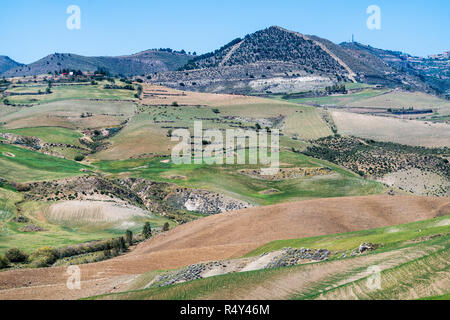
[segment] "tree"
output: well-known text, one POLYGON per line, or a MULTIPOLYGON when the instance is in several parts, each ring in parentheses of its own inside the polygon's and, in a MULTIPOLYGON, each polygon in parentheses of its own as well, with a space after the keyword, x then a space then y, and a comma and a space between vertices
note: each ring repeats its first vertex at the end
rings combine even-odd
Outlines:
POLYGON ((48 81, 48 87, 46 88, 46 92, 47 94, 51 94, 52 92, 51 90, 52 86, 52 82, 50 81, 48 81))
POLYGON ((130 246, 133 244, 133 234, 131 230, 126 230, 126 241, 129 247, 130 246))
POLYGON ((121 236, 118 240, 118 242, 119 248, 121 252, 125 252, 127 250, 127 246, 124 238, 122 237, 121 236))
POLYGON ((142 235, 143 233, 143 235, 145 239, 149 239, 152 235, 152 233, 151 226, 149 222, 146 222, 144 225, 142 235))
POLYGON ((163 231, 165 232, 169 230, 169 224, 167 221, 163 226, 163 231))

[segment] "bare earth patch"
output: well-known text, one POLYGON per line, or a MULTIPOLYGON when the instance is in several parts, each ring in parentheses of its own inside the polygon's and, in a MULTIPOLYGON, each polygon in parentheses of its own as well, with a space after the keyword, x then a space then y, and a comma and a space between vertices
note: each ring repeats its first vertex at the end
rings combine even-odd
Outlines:
POLYGON ((128 205, 120 205, 116 203, 111 203, 95 201, 64 201, 51 205, 44 214, 48 220, 60 224, 99 224, 121 222, 129 220, 135 217, 144 217, 148 214, 142 209, 128 205))
POLYGON ((358 114, 347 112, 331 111, 332 116, 334 121, 337 126, 339 133, 373 140, 392 142, 414 146, 435 147, 450 147, 450 126, 446 124, 433 124, 415 120, 408 120, 358 114))

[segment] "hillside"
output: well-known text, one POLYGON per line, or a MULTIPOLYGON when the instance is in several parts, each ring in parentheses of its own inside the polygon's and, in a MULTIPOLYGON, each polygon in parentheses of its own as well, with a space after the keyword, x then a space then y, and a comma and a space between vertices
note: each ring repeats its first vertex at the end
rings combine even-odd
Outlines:
POLYGON ((376 84, 396 85, 415 90, 424 91, 434 93, 443 93, 449 89, 448 79, 444 79, 446 74, 448 78, 449 64, 441 63, 436 63, 431 60, 412 56, 401 52, 376 48, 355 42, 346 42, 339 44, 351 58, 356 59, 364 63, 362 68, 355 68, 364 82, 376 84))
MULTIPOLYGON (((392 87, 402 87, 406 89, 435 93, 441 93, 446 91, 444 80, 434 74, 427 74, 405 62, 404 56, 400 53, 373 48, 355 42, 338 45, 328 40, 312 35, 305 35, 276 26, 267 28, 234 40, 213 52, 207 53, 194 58, 176 72, 166 72, 152 76, 151 82, 181 89, 185 88, 196 91, 247 94, 262 93, 302 92, 325 88, 333 82, 348 81, 355 81, 392 87)), ((438 64, 425 68, 430 73, 438 64)))
POLYGON ((21 66, 21 64, 13 60, 6 56, 0 56, 0 74, 9 70, 13 68, 21 66))
POLYGON ((369 299, 389 300, 426 298, 447 293, 450 282, 449 257, 450 253, 448 227, 448 216, 418 222, 368 230, 291 240, 274 241, 242 258, 191 265, 182 269, 159 272, 149 272, 140 276, 127 285, 111 294, 94 297, 94 299, 130 300, 191 299, 197 300, 218 299, 234 300, 239 299, 330 299, 334 300, 369 299), (367 286, 367 279, 374 265, 379 267, 382 286, 376 290, 367 286), (366 240, 377 247, 359 253, 360 244, 366 240), (325 254, 327 258, 321 259, 317 252, 325 254))
POLYGON ((183 65, 189 60, 190 56, 182 53, 157 50, 148 50, 143 52, 128 56, 112 57, 89 57, 68 53, 55 53, 28 65, 18 66, 3 73, 2 76, 9 77, 27 76, 51 73, 65 69, 69 69, 93 72, 101 68, 106 70, 113 75, 119 75, 132 76, 175 70, 183 65))
POLYGON ((212 53, 206 54, 192 60, 185 66, 185 69, 194 69, 224 66, 245 65, 253 63, 258 63, 270 61, 287 62, 304 66, 305 70, 312 72, 321 72, 329 74, 343 74, 345 71, 342 66, 318 45, 313 41, 300 34, 289 31, 276 26, 274 26, 246 36, 244 39, 237 39, 231 42, 222 48, 212 53))
POLYGON ((251 208, 212 216, 182 225, 166 233, 161 234, 140 245, 130 253, 114 259, 80 266, 83 276, 82 291, 67 290, 65 284, 67 280, 62 268, 12 270, 0 273, 0 297, 3 299, 35 297, 38 291, 40 298, 76 298, 109 292, 126 284, 128 280, 136 279, 136 275, 155 270, 164 270, 177 268, 204 261, 237 258, 273 240, 292 239, 353 231, 393 225, 440 217, 449 213, 448 198, 403 197, 373 196, 313 200, 293 203, 287 203, 259 208, 251 208))
POLYGON ((333 81, 353 81, 353 73, 347 65, 320 43, 302 34, 284 29, 276 25, 268 28, 234 40, 215 51, 194 58, 177 72, 169 72, 152 75, 150 82, 180 89, 186 89, 194 91, 246 94, 278 92, 305 91, 319 89, 331 85, 333 81))

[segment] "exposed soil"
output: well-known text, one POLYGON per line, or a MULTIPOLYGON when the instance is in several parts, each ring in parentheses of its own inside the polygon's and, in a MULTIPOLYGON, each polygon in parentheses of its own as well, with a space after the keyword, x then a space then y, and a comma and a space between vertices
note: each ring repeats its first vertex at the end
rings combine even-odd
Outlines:
POLYGON ((450 214, 449 198, 373 196, 365 197, 333 198, 281 204, 258 208, 251 208, 212 216, 182 225, 166 233, 160 234, 146 242, 140 244, 131 253, 106 261, 80 266, 82 278, 82 290, 68 290, 65 285, 68 277, 64 268, 29 269, 0 272, 0 299, 68 299, 79 298, 97 294, 120 291, 122 284, 140 274, 153 270, 168 270, 202 262, 238 258, 264 244, 273 240, 299 238, 354 231, 399 224, 428 219, 441 215, 450 214))

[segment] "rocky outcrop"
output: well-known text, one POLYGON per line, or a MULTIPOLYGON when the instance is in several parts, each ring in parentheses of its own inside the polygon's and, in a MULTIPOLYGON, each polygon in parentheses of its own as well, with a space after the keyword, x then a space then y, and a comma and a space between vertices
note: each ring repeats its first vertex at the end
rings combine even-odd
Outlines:
POLYGON ((244 258, 240 259, 224 261, 214 261, 206 263, 202 263, 188 266, 182 269, 165 273, 157 277, 145 287, 157 286, 161 287, 194 280, 210 277, 215 275, 264 269, 277 268, 298 265, 304 260, 307 262, 312 261, 327 261, 331 251, 324 249, 314 250, 306 248, 297 249, 293 248, 286 248, 282 250, 264 254, 259 257, 244 258), (267 258, 271 258, 270 262, 267 258))
POLYGON ((145 179, 128 178, 130 179, 121 179, 118 183, 129 188, 134 192, 139 195, 149 210, 163 213, 164 211, 177 210, 185 210, 193 212, 197 212, 203 214, 214 214, 251 207, 251 204, 209 191, 194 189, 180 187, 174 184, 149 181, 145 179))
POLYGON ((296 265, 302 260, 310 260, 319 261, 328 260, 329 254, 330 256, 330 251, 325 249, 313 250, 306 248, 297 249, 293 248, 285 248, 282 254, 274 258, 265 268, 276 268, 296 265))
POLYGON ((98 176, 92 175, 45 182, 38 182, 25 184, 25 199, 32 200, 60 201, 65 200, 93 200, 123 202, 146 209, 146 210, 164 215, 175 212, 182 211, 194 212, 209 215, 251 207, 251 204, 209 191, 185 188, 173 184, 161 182, 155 182, 144 179, 131 178, 111 180, 98 176))
POLYGON ((194 189, 182 189, 184 190, 179 190, 173 194, 169 195, 166 199, 172 202, 176 205, 189 211, 198 212, 204 214, 214 214, 247 208, 253 206, 248 203, 225 196, 215 193, 207 191, 194 189))
POLYGON ((0 133, 0 137, 6 139, 7 143, 14 144, 24 146, 32 149, 39 150, 46 144, 40 139, 35 137, 30 137, 17 135, 9 133, 0 133))
POLYGON ((53 181, 28 183, 29 191, 25 193, 25 199, 30 200, 45 200, 49 201, 72 200, 98 200, 124 202, 143 208, 146 208, 141 198, 129 189, 123 187, 111 180, 96 176, 82 176, 53 181))

